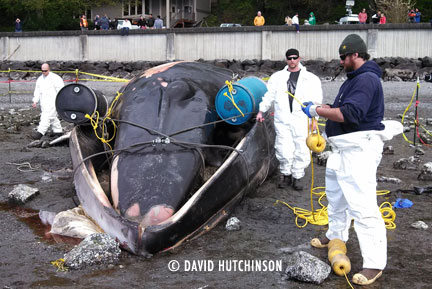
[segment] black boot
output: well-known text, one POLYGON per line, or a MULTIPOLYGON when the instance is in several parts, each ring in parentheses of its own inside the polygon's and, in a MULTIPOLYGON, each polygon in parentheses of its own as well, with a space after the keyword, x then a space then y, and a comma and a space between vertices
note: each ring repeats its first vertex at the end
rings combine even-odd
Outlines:
POLYGON ((299 191, 303 189, 303 187, 301 183, 301 179, 302 181, 301 177, 300 179, 293 178, 292 181, 292 186, 294 189, 295 190, 299 191))
POLYGON ((280 181, 278 185, 279 188, 284 188, 289 187, 292 183, 292 179, 291 175, 281 175, 280 181))
POLYGON ((38 131, 34 131, 31 133, 31 137, 35 140, 38 140, 42 138, 43 135, 39 132, 38 131))

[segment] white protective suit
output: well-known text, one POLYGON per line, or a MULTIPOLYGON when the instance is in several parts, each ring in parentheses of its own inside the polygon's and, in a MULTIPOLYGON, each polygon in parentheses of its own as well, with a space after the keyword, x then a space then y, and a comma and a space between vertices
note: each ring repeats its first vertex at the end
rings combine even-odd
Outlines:
POLYGON ((382 270, 386 267, 387 252, 386 228, 377 204, 376 185, 376 172, 382 156, 383 142, 402 132, 403 128, 399 122, 393 121, 383 121, 386 128, 382 131, 361 131, 335 136, 328 138, 328 144, 332 147, 332 152, 327 161, 326 170, 326 195, 329 203, 328 207, 329 225, 326 237, 331 240, 335 238, 347 241, 351 220, 354 219, 354 227, 358 238, 363 259, 363 268, 378 269, 382 270))
MULTIPOLYGON (((280 172, 284 175, 291 175, 296 179, 302 178, 305 174, 304 169, 308 167, 310 160, 309 148, 306 145, 306 139, 308 131, 308 118, 303 112, 299 103, 294 99, 292 104, 293 108, 292 114, 290 108, 287 83, 290 73, 287 65, 284 69, 273 74, 270 78, 267 85, 268 90, 262 99, 259 108, 260 112, 266 112, 274 103, 274 121, 276 133, 275 149, 280 165, 280 172)), ((299 64, 300 72, 295 93, 295 97, 302 102, 311 101, 315 103, 322 103, 322 92, 321 83, 318 77, 307 71, 305 67, 299 64)))
POLYGON ((47 76, 41 75, 37 80, 33 99, 33 103, 36 103, 40 102, 41 112, 41 116, 39 125, 37 131, 43 135, 46 133, 51 125, 54 133, 62 133, 62 128, 59 120, 57 116, 57 113, 55 105, 56 96, 58 92, 64 85, 62 78, 53 72, 49 72, 47 76))

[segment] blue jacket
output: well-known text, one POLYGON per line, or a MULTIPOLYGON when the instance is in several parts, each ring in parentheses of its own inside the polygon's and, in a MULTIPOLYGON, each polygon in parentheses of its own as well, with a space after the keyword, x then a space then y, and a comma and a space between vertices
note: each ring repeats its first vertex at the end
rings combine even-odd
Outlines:
POLYGON ((344 117, 344 122, 338 122, 327 120, 326 125, 326 133, 328 137, 359 131, 370 130, 383 130, 384 126, 381 122, 384 115, 384 98, 383 91, 380 79, 381 75, 381 71, 378 65, 372 61, 367 61, 358 69, 352 72, 347 73, 348 78, 341 87, 332 107, 333 108, 339 107, 344 117))

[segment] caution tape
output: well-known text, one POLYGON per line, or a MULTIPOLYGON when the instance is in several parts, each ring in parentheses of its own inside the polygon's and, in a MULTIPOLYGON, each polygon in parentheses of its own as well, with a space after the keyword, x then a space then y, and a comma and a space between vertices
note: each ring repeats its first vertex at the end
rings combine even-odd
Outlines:
MULTIPOLYGON (((80 74, 101 78, 102 79, 79 79, 77 76, 77 80, 86 81, 102 81, 123 82, 127 82, 130 80, 126 79, 120 78, 91 73, 81 71, 77 70, 71 71, 51 71, 55 73, 60 73, 67 74, 67 73, 79 75, 80 74)), ((0 70, 0 73, 22 72, 31 73, 41 73, 40 69, 36 71, 34 70, 20 70, 10 69, 8 70, 0 70)), ((15 82, 14 80, 10 80, 11 82, 15 82)))
MULTIPOLYGON (((120 78, 109 76, 91 73, 80 71, 77 69, 73 71, 52 71, 56 73, 73 74, 77 77, 73 78, 75 79, 63 80, 65 82, 80 82, 91 81, 96 82, 94 81, 101 82, 123 82, 125 83, 130 81, 127 79, 120 78), (80 78, 79 75, 87 75, 95 78, 80 78)), ((32 82, 33 84, 37 80, 14 80, 9 78, 9 79, 5 81, 0 81, 0 83, 9 84, 9 90, 5 93, 0 94, 0 98, 1 97, 14 94, 32 94, 34 91, 20 90, 11 90, 10 84, 15 83, 28 83, 32 82)), ((36 71, 34 70, 28 70, 10 69, 6 70, 0 70, 0 73, 6 73, 10 74, 11 72, 26 73, 41 73, 40 69, 36 71)))

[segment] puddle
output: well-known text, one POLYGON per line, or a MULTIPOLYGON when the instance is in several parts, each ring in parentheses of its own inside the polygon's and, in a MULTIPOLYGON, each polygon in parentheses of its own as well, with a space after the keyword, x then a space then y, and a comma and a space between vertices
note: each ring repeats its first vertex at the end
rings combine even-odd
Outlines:
POLYGON ((19 220, 28 226, 33 232, 37 236, 43 241, 49 244, 64 244, 73 246, 79 244, 81 241, 81 239, 63 236, 58 235, 49 233, 51 229, 51 225, 44 225, 41 220, 39 216, 39 211, 33 209, 25 208, 18 206, 12 205, 8 203, 0 202, 0 211, 8 212, 16 216, 18 220, 19 220))

